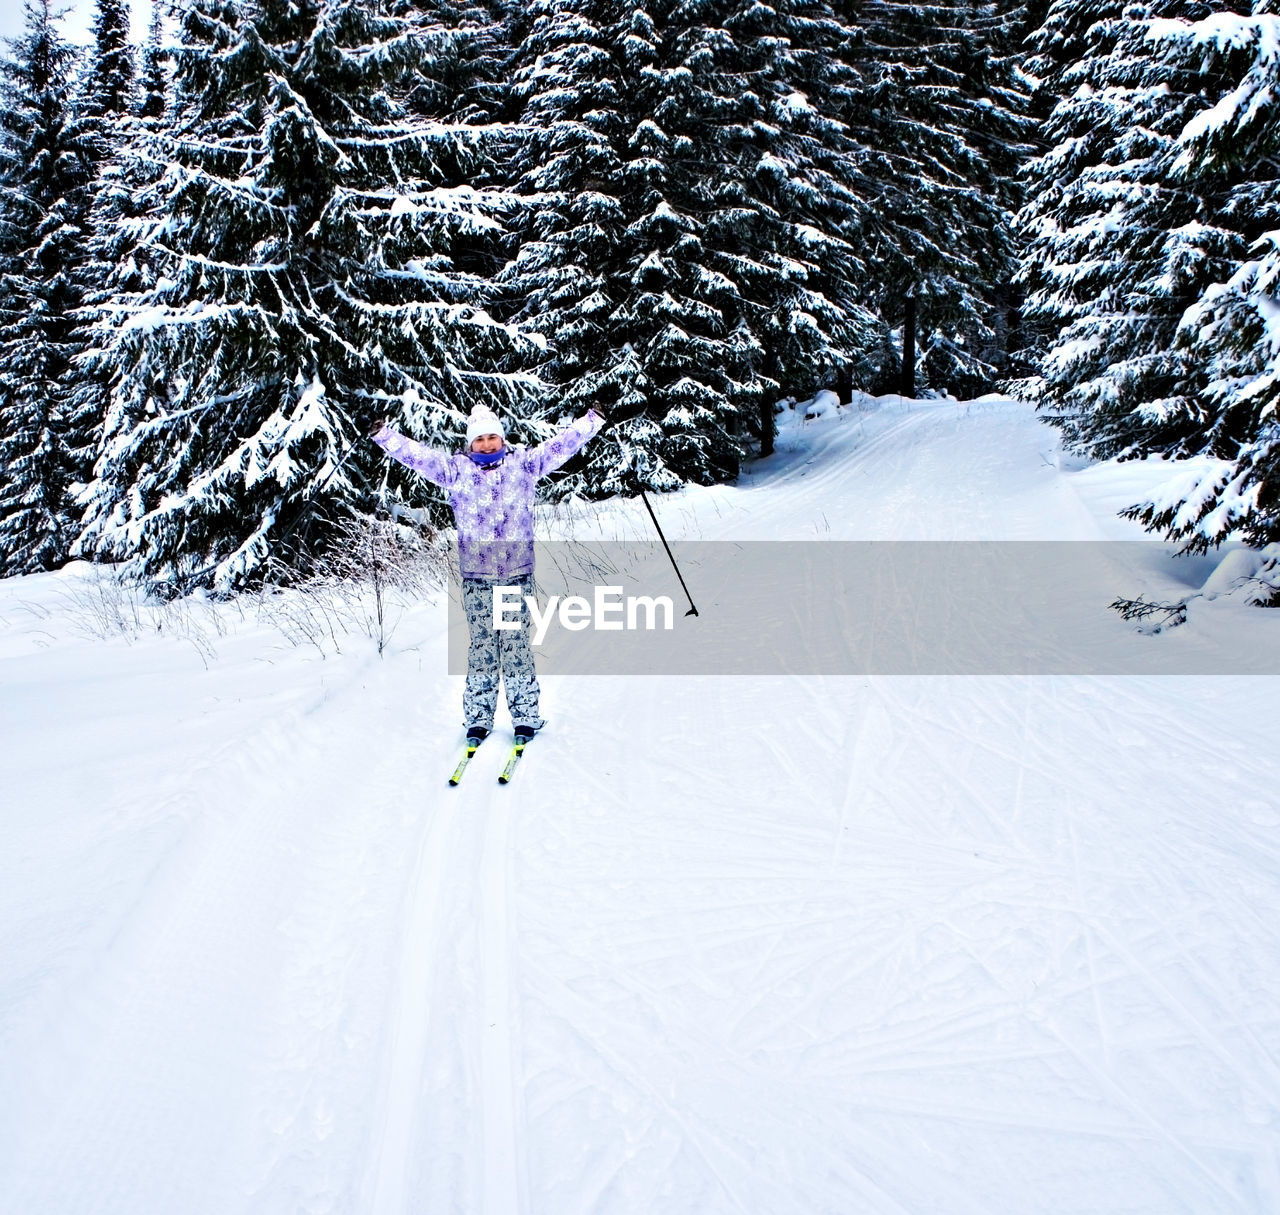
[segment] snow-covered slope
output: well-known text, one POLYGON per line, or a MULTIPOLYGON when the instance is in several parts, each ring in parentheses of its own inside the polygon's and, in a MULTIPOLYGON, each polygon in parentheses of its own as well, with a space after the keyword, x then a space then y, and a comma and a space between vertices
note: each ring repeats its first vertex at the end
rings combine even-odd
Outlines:
MULTIPOLYGON (((0 582, 0 831, 0 1209, 31 1215, 445 1214, 672 1215, 951 1212, 1264 1213, 1280 1208, 1280 804, 1275 678, 548 677, 549 727, 507 789, 494 783, 501 747, 486 743, 458 790, 444 785, 457 743, 458 680, 446 676, 443 596, 406 616, 383 659, 354 637, 325 658, 231 608, 195 608, 186 635, 95 639, 89 570, 0 582)), ((887 400, 783 429, 780 454, 729 488, 691 491, 656 504, 670 534, 711 539, 1100 539, 1142 535, 1108 516, 1118 491, 1104 470, 1060 468, 1053 435, 1012 402, 925 404, 887 400)), ((636 503, 557 511, 552 525, 606 536, 648 533, 636 503)), ((1242 644, 1275 645, 1278 622, 1257 611, 1191 624, 1248 630, 1242 644)))

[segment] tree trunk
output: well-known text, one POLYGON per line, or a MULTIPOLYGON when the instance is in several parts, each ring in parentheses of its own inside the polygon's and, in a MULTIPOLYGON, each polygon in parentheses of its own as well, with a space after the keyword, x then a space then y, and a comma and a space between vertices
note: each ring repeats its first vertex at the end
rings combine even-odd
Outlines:
POLYGON ((900 395, 907 398, 913 398, 915 394, 915 386, 914 373, 916 357, 916 299, 912 296, 908 296, 905 301, 905 313, 903 331, 901 375, 899 391, 900 395))
MULTIPOLYGON (((773 392, 768 392, 761 397, 759 408, 760 446, 760 459, 774 454, 776 429, 774 410, 773 392)), ((781 387, 779 360, 774 352, 769 351, 766 356, 765 375, 768 380, 777 384, 780 391, 781 387)))
POLYGON ((837 374, 835 388, 841 405, 850 405, 853 399, 853 378, 851 369, 846 365, 842 365, 837 374))

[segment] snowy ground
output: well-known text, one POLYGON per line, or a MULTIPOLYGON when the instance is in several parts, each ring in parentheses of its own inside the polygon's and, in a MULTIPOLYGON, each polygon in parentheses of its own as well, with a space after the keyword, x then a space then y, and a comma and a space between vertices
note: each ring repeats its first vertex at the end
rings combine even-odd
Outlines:
MULTIPOLYGON (((87 570, 0 582, 0 1210, 28 1215, 447 1215, 900 1215, 908 1213, 1260 1213, 1280 1210, 1280 734, 1275 677, 548 678, 550 727, 508 789, 494 783, 500 748, 489 743, 457 791, 444 785, 458 736, 459 681, 446 676, 443 596, 403 618, 384 658, 359 637, 326 656, 234 611, 196 612, 187 635, 99 637, 87 570)), ((712 539, 1121 539, 1142 534, 1110 516, 1149 470, 1060 468, 1053 435, 1015 404, 885 401, 784 430, 780 455, 732 488, 688 492, 659 505, 670 532, 712 539)), ((1258 650, 1280 644, 1280 613, 1194 614, 1186 629, 1229 629, 1258 650)), ((634 503, 593 512, 603 535, 646 525, 634 503)))

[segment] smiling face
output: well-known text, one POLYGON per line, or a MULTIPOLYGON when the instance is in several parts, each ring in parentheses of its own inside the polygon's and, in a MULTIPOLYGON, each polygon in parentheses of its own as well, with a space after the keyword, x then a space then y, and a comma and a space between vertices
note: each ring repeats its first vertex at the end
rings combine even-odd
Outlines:
POLYGON ((471 444, 471 451, 483 454, 492 454, 502 449, 504 443, 501 435, 494 433, 477 437, 471 444))

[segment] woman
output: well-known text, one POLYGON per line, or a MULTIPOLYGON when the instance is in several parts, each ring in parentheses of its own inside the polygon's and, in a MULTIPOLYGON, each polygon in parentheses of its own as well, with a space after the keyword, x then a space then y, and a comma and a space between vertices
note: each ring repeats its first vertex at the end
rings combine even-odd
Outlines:
POLYGON ((463 601, 470 637, 463 709, 468 747, 478 746, 493 728, 500 679, 503 684, 517 742, 526 742, 544 722, 539 713, 539 688, 529 636, 529 614, 523 598, 532 594, 534 565, 533 514, 537 481, 567 461, 601 429, 604 418, 594 409, 549 440, 533 448, 508 447, 502 422, 488 406, 476 405, 468 417, 465 452, 448 453, 422 445, 393 431, 385 421, 378 422, 371 437, 387 454, 447 491, 456 522, 463 601), (519 587, 519 629, 493 629, 493 587, 519 587))

